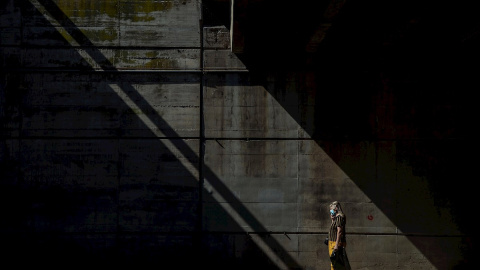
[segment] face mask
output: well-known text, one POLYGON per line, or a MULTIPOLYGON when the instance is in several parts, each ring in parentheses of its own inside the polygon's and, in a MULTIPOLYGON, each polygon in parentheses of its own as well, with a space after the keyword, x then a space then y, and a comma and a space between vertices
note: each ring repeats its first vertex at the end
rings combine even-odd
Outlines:
POLYGON ((335 211, 334 210, 330 210, 331 217, 332 216, 336 215, 335 214, 335 211))

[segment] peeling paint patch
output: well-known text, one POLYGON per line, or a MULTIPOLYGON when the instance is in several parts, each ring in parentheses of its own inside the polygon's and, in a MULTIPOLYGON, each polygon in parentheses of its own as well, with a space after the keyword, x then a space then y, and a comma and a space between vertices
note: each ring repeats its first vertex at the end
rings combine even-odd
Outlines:
POLYGON ((169 10, 174 6, 174 1, 158 1, 154 0, 142 1, 128 1, 122 0, 120 6, 120 11, 123 17, 134 22, 144 22, 156 20, 157 16, 155 13, 162 12, 169 10))

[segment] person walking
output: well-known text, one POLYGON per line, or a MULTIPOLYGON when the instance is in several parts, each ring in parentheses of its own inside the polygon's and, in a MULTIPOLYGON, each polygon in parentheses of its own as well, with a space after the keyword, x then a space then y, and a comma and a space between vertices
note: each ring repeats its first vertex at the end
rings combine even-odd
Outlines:
POLYGON ((345 248, 346 248, 346 216, 343 211, 341 205, 338 201, 335 201, 330 204, 329 209, 331 220, 332 222, 329 230, 328 241, 329 254, 331 262, 331 270, 338 270, 342 269, 351 270, 350 263, 349 263, 345 248))

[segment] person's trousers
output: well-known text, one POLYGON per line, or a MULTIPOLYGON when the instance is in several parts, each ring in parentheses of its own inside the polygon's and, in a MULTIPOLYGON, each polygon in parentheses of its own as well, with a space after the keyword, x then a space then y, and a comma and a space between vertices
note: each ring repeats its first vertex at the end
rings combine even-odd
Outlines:
MULTIPOLYGON (((337 242, 333 241, 329 241, 328 244, 329 252, 329 256, 331 256, 335 246, 335 243, 337 242)), ((331 265, 331 270, 334 270, 332 263, 331 265)), ((343 247, 346 247, 346 244, 343 244, 343 247)))

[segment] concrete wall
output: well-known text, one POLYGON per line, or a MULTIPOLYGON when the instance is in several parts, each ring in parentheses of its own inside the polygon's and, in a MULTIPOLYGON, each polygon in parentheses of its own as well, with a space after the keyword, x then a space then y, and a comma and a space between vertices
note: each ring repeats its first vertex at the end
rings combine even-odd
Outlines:
POLYGON ((265 65, 263 57, 232 53, 229 26, 211 20, 218 10, 213 9, 202 21, 202 2, 194 0, 100 0, 94 1, 8 0, 2 2, 0 46, 1 68, 0 116, 2 142, 0 146, 1 206, 0 232, 5 246, 4 258, 19 262, 34 260, 39 265, 167 266, 178 268, 196 267, 246 269, 329 269, 328 249, 323 243, 329 228, 328 204, 335 199, 342 202, 347 218, 347 250, 353 269, 451 269, 467 264, 472 243, 470 221, 463 221, 463 189, 452 184, 453 179, 468 176, 463 157, 466 144, 460 120, 464 103, 458 96, 458 87, 436 93, 434 88, 444 82, 428 83, 430 74, 394 70, 358 64, 359 51, 346 53, 332 43, 325 54, 307 55, 304 60, 315 65, 293 66, 287 55, 265 56, 271 65, 265 65))

